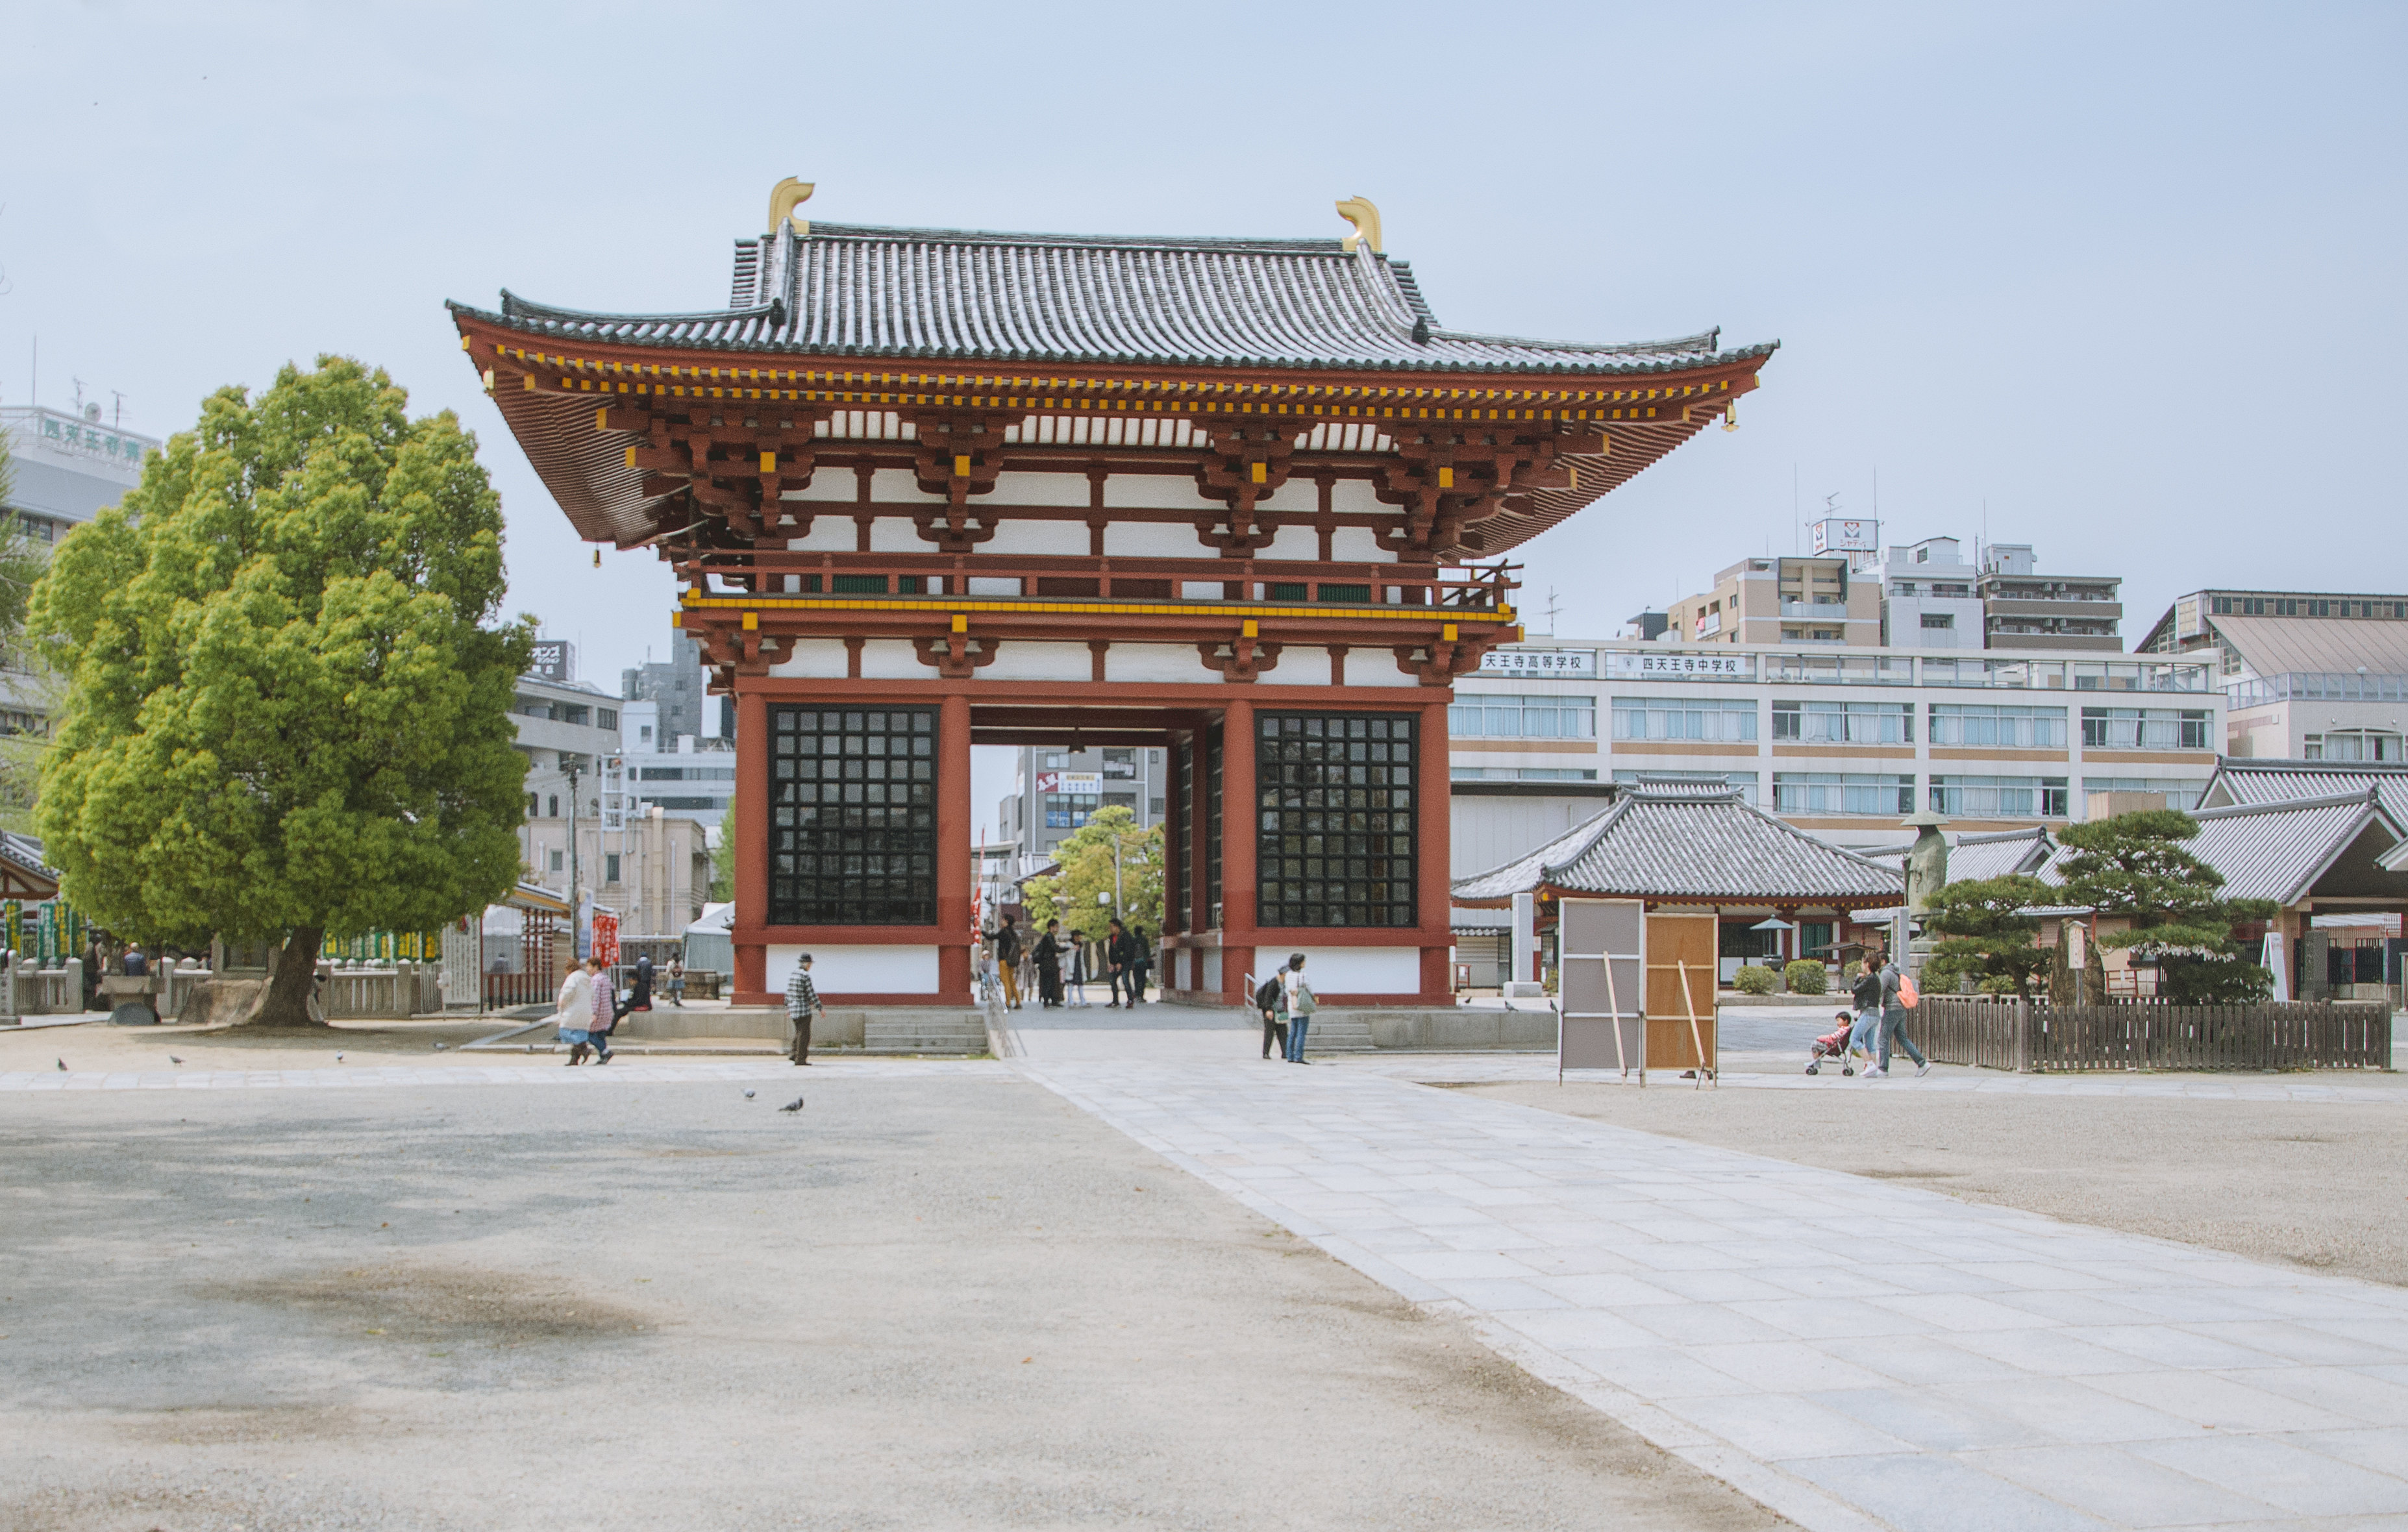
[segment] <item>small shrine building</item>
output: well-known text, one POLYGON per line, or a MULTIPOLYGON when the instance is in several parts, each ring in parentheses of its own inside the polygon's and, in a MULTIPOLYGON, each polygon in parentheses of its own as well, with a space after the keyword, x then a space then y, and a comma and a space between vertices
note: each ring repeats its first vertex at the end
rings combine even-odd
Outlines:
POLYGON ((805 184, 774 190, 765 234, 737 239, 729 306, 703 312, 591 314, 502 295, 497 309, 451 306, 464 349, 544 483, 584 539, 659 552, 683 585, 677 618, 737 710, 735 999, 767 1003, 805 950, 823 995, 841 1004, 971 1004, 972 744, 1157 746, 1173 763, 1160 981, 1173 997, 1239 1000, 1247 973, 1307 951, 1326 1002, 1376 1006, 1451 1004, 1447 709, 1454 680, 1519 632, 1507 552, 1607 494, 1715 421, 1727 421, 1774 348, 1722 349, 1715 331, 1657 343, 1587 344, 1488 336, 1442 326, 1360 198, 1339 205, 1355 232, 1328 239, 1098 237, 853 226, 804 220, 805 184))

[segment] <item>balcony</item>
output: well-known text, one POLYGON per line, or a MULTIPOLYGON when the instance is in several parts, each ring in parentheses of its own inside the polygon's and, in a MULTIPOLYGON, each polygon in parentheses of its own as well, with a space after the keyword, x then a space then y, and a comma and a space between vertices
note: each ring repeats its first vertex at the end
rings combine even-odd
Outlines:
POLYGON ((2091 623, 2119 622, 2124 612, 2121 602, 2073 597, 2042 599, 2039 598, 1993 596, 1986 601, 1985 609, 1991 617, 2009 618, 2073 620, 2091 623))
MULTIPOLYGON (((1851 620, 1845 601, 1799 601, 1784 599, 1780 604, 1780 616, 1784 618, 1799 618, 1835 622, 1851 620)), ((1868 616, 1861 621, 1876 621, 1875 617, 1868 616)))

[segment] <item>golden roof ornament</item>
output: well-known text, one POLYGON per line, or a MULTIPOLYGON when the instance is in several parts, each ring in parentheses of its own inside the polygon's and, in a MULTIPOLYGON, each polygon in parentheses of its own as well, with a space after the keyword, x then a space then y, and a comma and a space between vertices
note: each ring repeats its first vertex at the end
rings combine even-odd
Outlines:
POLYGON ((1341 248, 1345 253, 1355 254, 1358 243, 1367 242, 1374 254, 1384 254, 1380 214, 1375 205, 1366 198, 1356 196, 1336 203, 1336 211, 1354 227, 1354 233, 1341 238, 1341 248))
POLYGON ((792 219, 797 238, 808 238, 810 232, 809 221, 796 215, 796 209, 812 195, 816 185, 790 176, 778 182, 770 193, 767 232, 774 236, 781 220, 792 219))

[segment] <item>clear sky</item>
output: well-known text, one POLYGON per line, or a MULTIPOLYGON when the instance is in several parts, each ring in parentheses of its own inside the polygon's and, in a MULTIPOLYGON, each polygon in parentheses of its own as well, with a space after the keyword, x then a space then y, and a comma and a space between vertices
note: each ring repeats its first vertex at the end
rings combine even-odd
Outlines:
POLYGON ((208 389, 336 350, 388 366, 422 409, 456 408, 480 435, 509 514, 512 604, 581 644, 585 677, 603 685, 664 641, 671 581, 647 554, 593 553, 574 540, 461 358, 442 300, 493 304, 499 287, 578 308, 645 310, 724 305, 731 239, 759 230, 769 186, 790 173, 818 183, 809 214, 834 221, 1068 232, 1300 236, 1343 234, 1333 200, 1369 196, 1443 322, 1463 329, 1611 342, 1722 328, 1726 342, 1783 341, 1733 435, 1713 429, 1626 488, 1522 551, 1534 611, 1557 590, 1563 635, 1603 636, 1743 555, 1794 544, 1793 504, 1881 515, 1892 541, 1952 533, 2036 544, 2042 570, 2125 576, 2128 643, 2179 593, 2214 582, 2351 591, 2408 589, 2400 477, 2407 8, 2397 5, 1580 5, 851 6, 421 4, 18 7, 0 64, 8 154, 0 163, 0 403, 25 403, 36 335, 44 403, 122 391, 132 427, 182 429, 208 389))

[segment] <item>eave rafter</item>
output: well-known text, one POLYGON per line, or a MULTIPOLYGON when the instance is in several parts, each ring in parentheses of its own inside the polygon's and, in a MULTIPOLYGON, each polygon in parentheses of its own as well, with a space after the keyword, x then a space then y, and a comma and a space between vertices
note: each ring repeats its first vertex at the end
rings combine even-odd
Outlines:
POLYGON ((1363 519, 1257 508, 1293 475, 1372 478, 1398 515, 1372 523, 1390 550, 1447 555, 1502 551, 1570 514, 1662 456, 1755 388, 1763 354, 1738 355, 1679 372, 1531 378, 1338 374, 1084 366, 1026 372, 877 371, 787 355, 756 358, 621 346, 533 345, 510 327, 460 311, 463 344, 546 483, 584 537, 633 547, 705 518, 716 527, 699 544, 799 537, 835 502, 781 500, 828 460, 907 459, 922 490, 943 503, 882 506, 883 514, 909 514, 937 549, 963 551, 986 540, 1007 507, 980 503, 1009 470, 1065 471, 1113 458, 1112 470, 1187 474, 1221 513, 1197 519, 1204 539, 1229 557, 1258 551, 1283 524, 1363 524, 1363 519), (1207 441, 1202 449, 1084 449, 1005 442, 1002 433, 1030 418, 1185 421, 1207 441), (876 444, 817 434, 840 410, 889 412, 912 422, 914 440, 876 444), (1317 425, 1370 425, 1398 445, 1396 454, 1308 454, 1299 443, 1317 425))

